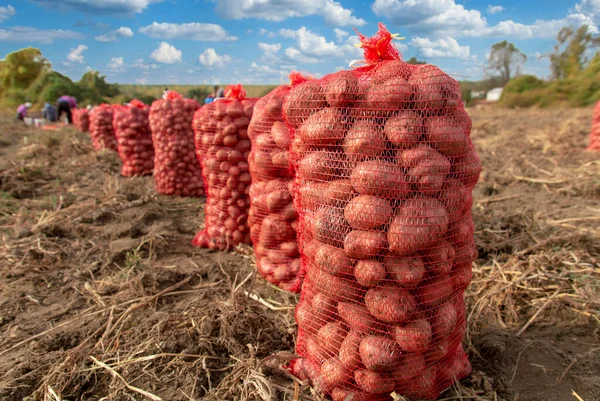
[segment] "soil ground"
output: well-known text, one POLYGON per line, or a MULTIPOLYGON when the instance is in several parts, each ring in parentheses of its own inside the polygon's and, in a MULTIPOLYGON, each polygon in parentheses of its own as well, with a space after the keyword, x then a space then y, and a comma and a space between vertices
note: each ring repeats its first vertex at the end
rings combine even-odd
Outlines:
MULTIPOLYGON (((243 246, 228 254, 193 248, 189 241, 202 226, 204 200, 157 196, 152 177, 128 179, 119 176, 120 162, 115 153, 93 151, 88 135, 69 128, 51 132, 0 121, 0 400, 91 400, 319 400, 319 396, 280 369, 292 356, 296 330, 292 313, 297 297, 268 286, 255 272, 251 249, 243 246)), ((473 374, 440 397, 445 400, 526 401, 600 401, 600 154, 585 152, 592 110, 507 110, 486 108, 469 110, 473 118, 473 139, 485 169, 475 190, 474 215, 479 256, 474 267, 474 280, 466 294, 470 327, 466 341, 474 369, 473 374)))

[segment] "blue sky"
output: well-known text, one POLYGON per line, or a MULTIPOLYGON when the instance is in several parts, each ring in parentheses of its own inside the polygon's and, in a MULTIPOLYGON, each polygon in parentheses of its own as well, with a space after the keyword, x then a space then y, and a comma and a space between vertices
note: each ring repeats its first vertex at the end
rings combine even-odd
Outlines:
POLYGON ((595 33, 600 25, 600 0, 425 0, 370 0, 363 2, 352 0, 169 0, 1 0, 0 5, 0 55, 28 46, 38 47, 53 64, 54 69, 76 80, 87 70, 94 69, 106 75, 111 82, 160 84, 164 83, 181 84, 219 83, 276 84, 287 81, 286 76, 292 68, 319 76, 347 67, 349 62, 362 56, 351 28, 356 27, 367 37, 375 33, 379 21, 386 23, 390 31, 399 33, 407 39, 397 43, 405 58, 416 56, 440 67, 458 79, 480 79, 490 45, 505 39, 514 42, 529 58, 524 71, 543 77, 549 76, 548 61, 537 56, 551 50, 558 30, 565 25, 577 26, 587 23, 595 33))

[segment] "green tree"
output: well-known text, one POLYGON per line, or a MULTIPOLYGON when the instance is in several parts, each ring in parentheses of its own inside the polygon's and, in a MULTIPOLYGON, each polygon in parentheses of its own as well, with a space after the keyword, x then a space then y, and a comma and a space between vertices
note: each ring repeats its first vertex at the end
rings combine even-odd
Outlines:
POLYGON ((492 71, 499 77, 502 84, 505 84, 512 78, 520 75, 523 67, 527 60, 527 56, 518 49, 514 44, 505 40, 495 44, 491 48, 486 71, 492 71))
POLYGON ((120 94, 118 85, 106 82, 106 77, 101 75, 98 71, 87 71, 76 84, 78 91, 78 99, 85 100, 89 103, 98 104, 105 101, 109 97, 114 97, 120 94))
POLYGON ((7 54, 4 60, 0 61, 0 84, 3 89, 13 88, 18 89, 25 89, 43 73, 51 71, 51 63, 43 57, 41 51, 36 48, 29 47, 7 54))
POLYGON ((590 61, 589 56, 593 54, 592 50, 597 48, 600 44, 600 37, 592 35, 587 25, 583 25, 576 30, 570 27, 565 27, 560 30, 557 36, 557 42, 552 53, 545 54, 543 57, 549 57, 551 64, 551 74, 553 79, 561 79, 574 77, 581 73, 586 67, 590 61))
POLYGON ((407 64, 412 64, 417 65, 426 64, 426 61, 423 61, 419 60, 414 56, 413 56, 405 62, 409 63, 407 64))

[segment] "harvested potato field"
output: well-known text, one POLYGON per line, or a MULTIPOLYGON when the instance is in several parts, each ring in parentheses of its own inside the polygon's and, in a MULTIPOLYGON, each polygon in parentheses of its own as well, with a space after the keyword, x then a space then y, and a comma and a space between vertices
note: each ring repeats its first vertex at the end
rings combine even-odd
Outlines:
MULTIPOLYGON (((293 312, 298 296, 271 286, 257 273, 252 249, 245 244, 228 253, 192 247, 194 234, 203 228, 205 199, 157 195, 152 176, 128 178, 120 176, 121 163, 117 152, 94 150, 89 135, 69 128, 48 132, 3 120, 0 130, 0 400, 88 400, 211 400, 318 400, 322 399, 283 368, 293 357, 296 329, 293 312)), ((472 138, 484 168, 474 194, 473 215, 478 252, 473 281, 466 293, 468 328, 465 346, 473 365, 472 375, 442 395, 442 400, 518 401, 600 400, 600 155, 586 151, 593 109, 509 110, 488 108, 468 110, 473 120, 472 138)))

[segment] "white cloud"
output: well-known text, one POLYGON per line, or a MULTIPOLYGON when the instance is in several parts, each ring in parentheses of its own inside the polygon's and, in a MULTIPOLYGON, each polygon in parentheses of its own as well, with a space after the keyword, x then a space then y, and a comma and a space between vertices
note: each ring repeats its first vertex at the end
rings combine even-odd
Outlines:
POLYGON ((276 33, 268 30, 264 28, 261 28, 259 31, 260 34, 264 36, 265 35, 269 37, 270 38, 272 38, 276 36, 276 33))
POLYGON ((265 53, 277 53, 281 48, 282 47, 280 43, 274 44, 270 44, 259 42, 258 45, 259 49, 260 49, 265 53))
POLYGON ((585 23, 591 26, 592 33, 598 32, 597 26, 600 22, 600 0, 580 0, 565 18, 550 20, 538 20, 531 24, 524 24, 509 20, 501 21, 495 25, 490 25, 480 11, 466 8, 461 4, 457 4, 455 0, 375 0, 371 7, 375 15, 388 18, 394 25, 407 27, 413 30, 418 34, 426 34, 440 38, 449 36, 456 37, 495 37, 500 38, 515 37, 521 39, 542 38, 553 39, 561 28, 567 25, 579 26, 585 23))
POLYGON ((169 64, 173 64, 182 61, 182 52, 166 42, 161 42, 158 48, 154 50, 151 54, 151 58, 156 61, 160 63, 169 64))
POLYGON ((34 2, 47 7, 58 8, 62 10, 68 11, 72 10, 92 14, 125 15, 130 15, 143 12, 150 4, 159 2, 162 0, 102 0, 98 1, 80 0, 63 0, 59 1, 53 0, 31 0, 34 2))
POLYGON ((199 63, 206 67, 212 68, 213 67, 223 67, 227 63, 231 61, 231 57, 227 55, 218 55, 216 51, 212 48, 207 48, 203 53, 199 55, 198 59, 199 63))
POLYGON ((268 74, 274 73, 275 71, 274 69, 267 65, 259 65, 255 62, 254 62, 250 65, 249 70, 251 71, 259 73, 268 74))
POLYGON ((155 69, 159 67, 155 64, 146 64, 144 60, 142 59, 136 59, 131 65, 134 69, 145 70, 155 69))
POLYGON ((495 14, 503 11, 506 9, 502 6, 498 5, 488 5, 487 10, 489 14, 495 14))
POLYGON ((131 37, 134 35, 132 30, 130 28, 126 27, 120 27, 114 31, 107 34, 100 35, 95 37, 96 40, 102 42, 110 42, 115 41, 120 37, 131 37))
POLYGON ((136 78, 135 81, 138 85, 139 84, 143 85, 146 84, 148 82, 147 78, 143 77, 141 78, 136 78))
POLYGON ((119 70, 123 68, 124 66, 124 62, 123 57, 118 57, 116 58, 111 58, 110 62, 107 64, 107 68, 113 70, 119 70))
POLYGON ((0 9, 0 22, 4 21, 8 19, 16 14, 16 10, 10 5, 5 6, 7 7, 1 6, 0 9))
POLYGON ((458 42, 453 38, 449 37, 432 40, 428 38, 416 37, 411 40, 410 45, 418 48, 420 54, 425 57, 434 58, 454 58, 467 59, 471 58, 470 50, 470 46, 460 46, 458 42))
POLYGON ((352 10, 344 8, 339 2, 332 0, 211 0, 217 3, 216 10, 219 15, 225 18, 238 20, 248 18, 254 18, 279 22, 292 17, 304 17, 314 15, 318 15, 322 16, 327 24, 335 26, 361 26, 367 24, 364 19, 352 16, 352 10))
POLYGON ((93 70, 90 66, 86 66, 85 69, 87 71, 93 71, 93 70))
POLYGON ((337 41, 340 42, 344 41, 349 35, 350 34, 346 31, 341 30, 337 28, 335 28, 334 31, 336 38, 337 41))
POLYGON ((66 57, 68 61, 81 64, 84 62, 84 57, 82 53, 89 48, 85 45, 79 45, 75 48, 71 48, 70 51, 66 57))
POLYGON ((288 47, 284 53, 288 59, 295 61, 307 63, 313 63, 322 62, 328 59, 340 58, 349 59, 362 57, 362 51, 353 46, 357 41, 356 37, 349 37, 343 44, 337 45, 332 41, 328 41, 325 37, 316 34, 304 27, 297 30, 283 29, 279 30, 280 35, 287 38, 295 39, 296 43, 296 47, 288 47))
POLYGON ((217 24, 207 23, 185 23, 181 24, 171 23, 161 23, 153 22, 152 24, 141 28, 138 31, 152 38, 171 39, 182 39, 202 41, 236 41, 238 38, 229 34, 224 28, 217 24))
POLYGON ((0 42, 28 42, 26 43, 36 42, 46 44, 50 44, 57 40, 66 40, 81 39, 85 37, 81 33, 68 30, 48 30, 31 27, 18 26, 5 29, 0 29, 0 42))

